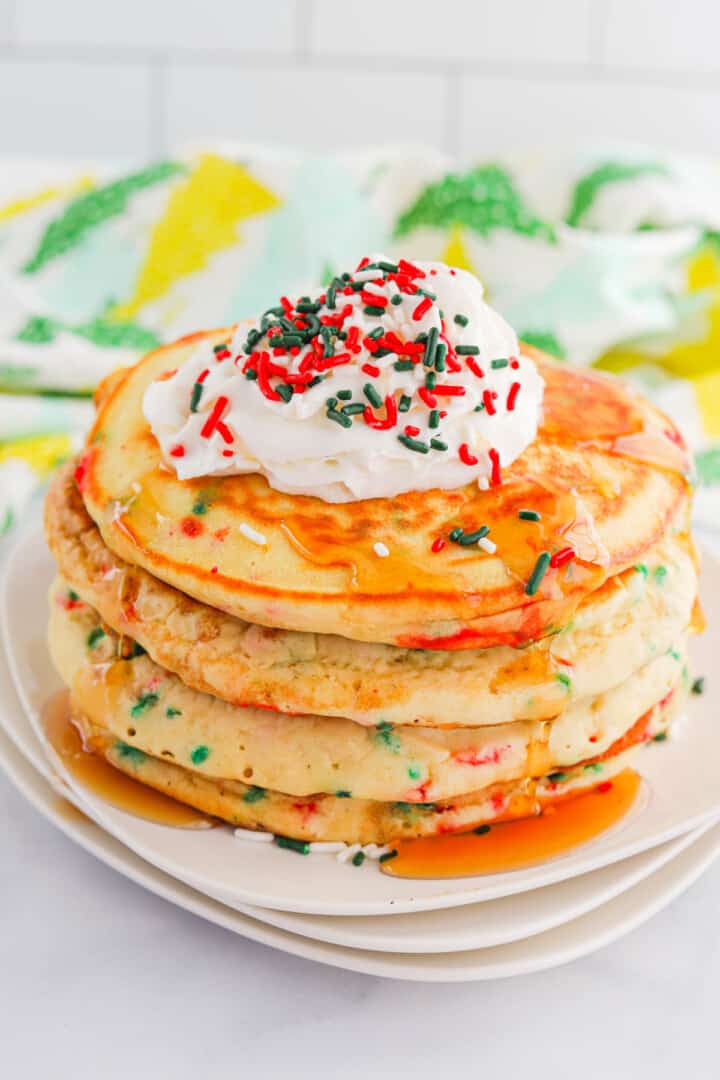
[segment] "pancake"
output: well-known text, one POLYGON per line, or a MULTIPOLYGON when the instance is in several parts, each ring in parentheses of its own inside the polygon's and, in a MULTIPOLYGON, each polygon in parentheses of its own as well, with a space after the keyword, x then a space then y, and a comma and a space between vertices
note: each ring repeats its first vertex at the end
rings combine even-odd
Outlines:
POLYGON ((106 546, 86 510, 68 466, 59 472, 48 494, 45 517, 48 542, 66 582, 97 611, 106 625, 137 640, 157 663, 178 675, 188 686, 237 705, 254 705, 289 713, 308 713, 347 718, 363 724, 413 724, 439 727, 493 725, 552 718, 574 702, 597 696, 629 679, 632 674, 678 641, 687 628, 696 591, 695 566, 682 538, 671 537, 651 548, 642 564, 613 577, 583 600, 571 626, 519 652, 506 645, 484 650, 420 650, 351 641, 344 637, 273 629, 252 625, 191 598, 120 558, 106 546))
POLYGON ((144 655, 118 659, 119 639, 111 632, 102 632, 96 611, 69 599, 66 585, 58 581, 51 594, 50 650, 59 673, 72 689, 74 706, 123 742, 148 754, 223 780, 241 780, 296 796, 345 792, 356 798, 384 801, 427 802, 465 795, 494 784, 542 775, 604 753, 629 733, 638 719, 681 684, 684 666, 682 645, 663 653, 609 693, 569 707, 553 722, 527 722, 450 731, 397 727, 387 723, 371 729, 346 720, 312 716, 288 716, 265 710, 236 707, 187 687, 144 655))
POLYGON ((489 821, 507 820, 534 815, 553 802, 595 787, 634 763, 640 746, 647 743, 649 731, 665 732, 677 707, 676 695, 654 709, 640 724, 637 744, 629 748, 621 744, 619 752, 537 781, 527 780, 497 785, 449 801, 418 804, 403 802, 390 803, 323 795, 300 798, 234 781, 216 779, 149 755, 119 740, 101 725, 95 724, 76 708, 75 714, 86 748, 105 757, 116 768, 147 785, 233 825, 260 830, 307 841, 344 841, 348 843, 387 843, 396 840, 468 830, 489 821))
POLYGON ((76 474, 86 505, 109 547, 122 558, 213 607, 255 624, 424 649, 455 649, 527 644, 567 623, 583 599, 609 578, 632 566, 670 534, 687 530, 687 456, 680 434, 666 417, 613 377, 554 364, 538 355, 538 364, 546 383, 543 423, 537 438, 503 475, 503 483, 484 492, 475 485, 339 504, 273 490, 258 473, 182 481, 162 461, 158 444, 141 412, 142 397, 151 381, 182 364, 200 339, 219 344, 228 340, 228 329, 184 339, 157 351, 109 384, 76 474), (450 542, 434 553, 431 546, 458 526, 468 533, 485 524, 498 548, 494 554, 450 542), (574 561, 548 571, 535 591, 526 591, 539 555, 570 547, 576 552, 574 561), (538 523, 518 520, 518 510, 529 507, 541 513, 538 523), (379 542, 389 550, 381 559, 374 549, 379 542))

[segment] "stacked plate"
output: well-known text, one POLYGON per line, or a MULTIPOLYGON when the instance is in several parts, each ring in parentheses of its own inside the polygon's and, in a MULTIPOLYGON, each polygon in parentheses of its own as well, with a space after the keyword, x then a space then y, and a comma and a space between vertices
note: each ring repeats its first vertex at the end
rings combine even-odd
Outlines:
MULTIPOLYGON (((6 657, 0 668, 0 763, 29 801, 79 844, 133 880, 165 898, 239 934, 291 953, 348 969, 397 978, 443 981, 488 979, 547 968, 591 952, 640 924, 690 885, 720 852, 720 788, 717 778, 720 732, 715 721, 720 696, 710 680, 704 695, 692 698, 687 718, 674 723, 670 745, 649 748, 640 762, 645 784, 635 807, 620 825, 569 854, 523 871, 442 881, 394 879, 378 872, 375 862, 356 868, 330 852, 303 857, 270 844, 238 838, 228 826, 200 833, 156 825, 123 812, 101 800, 66 773, 45 742, 40 720, 43 705, 60 685, 45 646, 46 595, 55 571, 37 520, 30 523, 7 556, 1 598, 6 657)), ((720 565, 705 558, 702 591, 709 631, 691 643, 694 671, 710 673, 719 638, 720 565)))

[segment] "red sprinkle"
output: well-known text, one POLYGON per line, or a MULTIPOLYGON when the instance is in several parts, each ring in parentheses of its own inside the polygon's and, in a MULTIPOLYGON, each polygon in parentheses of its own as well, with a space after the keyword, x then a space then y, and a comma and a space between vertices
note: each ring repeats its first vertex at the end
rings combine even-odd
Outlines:
POLYGON ((206 378, 209 374, 209 369, 204 369, 198 376, 196 380, 197 383, 203 383, 206 378))
POLYGON ((609 792, 613 787, 613 782, 608 780, 603 782, 597 786, 596 791, 601 794, 609 792))
POLYGON ((575 558, 576 553, 572 547, 565 547, 554 554, 551 558, 549 564, 551 568, 556 569, 566 564, 575 558))
POLYGON ((404 429, 404 433, 408 436, 414 437, 420 434, 420 428, 413 425, 407 425, 404 429))
POLYGON ((318 358, 315 363, 315 370, 321 372, 347 364, 351 362, 352 358, 349 353, 343 353, 328 357, 318 358))
POLYGON ((516 371, 519 367, 519 362, 517 358, 512 358, 510 362, 510 367, 516 371))
POLYGON ((170 455, 177 458, 182 458, 185 454, 185 448, 182 444, 178 444, 171 448, 170 455))
POLYGON ((347 334, 345 344, 348 349, 354 353, 360 352, 362 347, 359 341, 360 331, 358 326, 354 325, 350 329, 347 334))
POLYGON ((433 394, 440 396, 449 396, 456 397, 465 396, 466 392, 466 387, 447 384, 438 384, 433 389, 433 394))
POLYGON ((428 297, 424 297, 416 307, 413 312, 412 317, 414 321, 419 321, 427 312, 432 306, 432 302, 428 297))
POLYGON ((478 464, 479 459, 471 452, 467 443, 462 443, 460 446, 458 451, 460 459, 466 466, 473 466, 478 464))
POLYGON ((431 409, 437 407, 437 400, 429 389, 425 386, 418 388, 418 394, 422 401, 431 409))
POLYGON ((389 302, 387 296, 366 292, 368 291, 363 290, 360 295, 363 303, 370 306, 375 306, 386 307, 389 302))
POLYGON ((378 430, 388 430, 395 426, 397 422, 397 406, 393 395, 387 395, 384 401, 386 412, 386 418, 383 420, 376 417, 369 405, 365 407, 363 417, 366 424, 372 428, 378 430))
POLYGON ((495 415, 496 411, 494 401, 497 392, 487 389, 483 391, 483 401, 486 411, 489 416, 495 415))
POLYGON ((181 531, 187 536, 193 538, 201 534, 203 530, 203 524, 194 517, 185 517, 181 523, 181 531))
POLYGON ((401 258, 398 263, 398 269, 400 273, 407 275, 412 278, 423 278, 426 276, 424 271, 408 261, 401 258))
POLYGON ((380 369, 374 365, 366 363, 361 366, 361 370, 372 377, 378 377, 380 374, 380 369))
POLYGON ((229 404, 229 399, 225 396, 221 395, 217 399, 207 419, 200 432, 201 436, 208 439, 216 430, 220 430, 221 424, 229 436, 229 440, 227 439, 225 434, 221 431, 221 435, 226 441, 232 441, 232 436, 226 425, 222 424, 222 416, 229 404))
POLYGON ((519 382, 513 382, 509 390, 506 403, 506 407, 508 411, 514 411, 516 401, 521 385, 519 382))
POLYGON ((222 456, 227 457, 232 457, 234 452, 232 450, 224 449, 222 452, 222 456))
POLYGON ((499 456, 499 452, 494 448, 489 449, 489 457, 492 467, 490 481, 491 486, 497 486, 502 483, 501 470, 499 456))
POLYGON ((466 362, 468 367, 477 378, 484 378, 485 374, 483 370, 472 356, 466 357, 466 362))
POLYGON ((446 545, 446 541, 441 537, 437 537, 433 542, 431 546, 431 550, 433 553, 437 553, 441 551, 446 545))
POLYGON ((368 257, 364 257, 360 262, 356 268, 355 273, 359 272, 365 268, 369 264, 370 260, 368 257))

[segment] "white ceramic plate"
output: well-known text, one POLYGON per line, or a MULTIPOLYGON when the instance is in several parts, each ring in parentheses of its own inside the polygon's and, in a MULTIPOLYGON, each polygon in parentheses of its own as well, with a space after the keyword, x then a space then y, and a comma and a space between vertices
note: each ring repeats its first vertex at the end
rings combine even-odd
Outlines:
POLYGON ((46 817, 83 848, 120 873, 168 901, 236 934, 303 958, 362 973, 390 978, 428 982, 480 981, 531 973, 557 966, 589 954, 634 929, 686 890, 720 854, 720 828, 717 824, 655 874, 592 913, 530 939, 496 947, 449 954, 416 955, 404 953, 380 953, 336 946, 304 938, 260 923, 201 895, 137 857, 90 819, 63 812, 62 803, 46 780, 28 764, 8 738, 0 732, 0 766, 20 791, 46 817))
MULTIPOLYGON (((353 917, 311 916, 254 907, 232 905, 243 914, 267 924, 311 939, 354 948, 411 953, 450 952, 489 947, 522 939, 563 924, 592 910, 633 886, 666 863, 695 840, 707 825, 657 847, 599 870, 527 893, 452 909, 369 918, 353 917)), ((0 655, 0 724, 31 765, 46 778, 52 787, 86 814, 93 813, 55 772, 14 693, 4 660, 0 655)))
MULTIPOLYGON (((620 825, 568 855, 522 871, 446 881, 393 879, 378 872, 374 863, 357 870, 330 859, 306 859, 268 844, 238 844, 229 829, 220 828, 200 834, 164 828, 128 815, 81 792, 83 799, 101 825, 143 858, 190 885, 227 903, 322 915, 384 915, 440 909, 517 894, 573 878, 651 848, 700 826, 720 811, 720 788, 715 765, 720 756, 720 728, 715 721, 720 703, 720 693, 710 680, 708 693, 693 702, 690 717, 670 743, 647 748, 641 766, 651 794, 645 805, 630 813, 620 825)), ((19 695, 38 731, 40 708, 59 683, 51 667, 44 641, 46 592, 54 571, 40 527, 31 522, 9 552, 3 577, 0 610, 10 668, 19 695)), ((718 599, 720 595, 720 566, 708 558, 702 586, 710 619, 709 632, 692 643, 696 670, 710 672, 718 644, 718 599)))

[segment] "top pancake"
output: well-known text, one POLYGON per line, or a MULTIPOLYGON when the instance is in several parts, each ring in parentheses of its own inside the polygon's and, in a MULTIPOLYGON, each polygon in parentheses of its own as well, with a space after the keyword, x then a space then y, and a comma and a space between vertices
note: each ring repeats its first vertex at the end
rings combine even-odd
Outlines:
POLYGON ((555 364, 535 353, 546 383, 544 420, 537 439, 504 474, 502 485, 483 492, 474 484, 451 491, 410 492, 396 497, 338 504, 276 492, 258 474, 182 481, 162 462, 159 447, 142 414, 142 397, 151 380, 183 363, 199 340, 226 341, 227 329, 182 340, 155 352, 108 384, 77 474, 83 497, 108 546, 123 558, 210 605, 260 625, 336 634, 354 639, 423 648, 473 648, 533 641, 568 621, 581 600, 611 576, 632 565, 670 531, 685 529, 688 503, 687 458, 679 435, 668 419, 614 378, 555 364), (468 533, 486 524, 497 547, 496 555, 448 542, 440 552, 430 553, 433 542, 458 526, 468 533), (547 572, 535 595, 525 591, 538 555, 569 546, 578 553, 574 562, 547 572), (537 509, 541 522, 518 520, 519 509, 537 509), (373 551, 375 542, 385 543, 391 554, 382 559, 373 551), (262 534, 265 544, 249 540, 242 525, 262 534))

